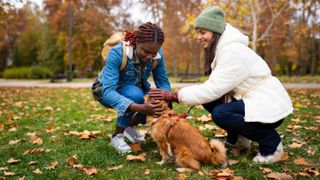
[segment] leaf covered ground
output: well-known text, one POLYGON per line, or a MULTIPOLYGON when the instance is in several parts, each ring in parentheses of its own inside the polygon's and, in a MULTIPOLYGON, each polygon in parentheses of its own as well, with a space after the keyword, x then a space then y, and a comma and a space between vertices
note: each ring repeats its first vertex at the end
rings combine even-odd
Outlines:
MULTIPOLYGON (((199 173, 177 173, 173 165, 165 165, 159 166, 156 162, 161 161, 157 146, 146 133, 147 141, 141 145, 134 145, 136 151, 129 156, 118 154, 111 146, 109 137, 113 130, 115 124, 116 112, 110 109, 106 109, 92 99, 89 88, 18 88, 0 87, 0 179, 105 179, 209 179, 213 178, 230 179, 261 179, 265 178, 276 179, 286 178, 299 179, 319 179, 320 155, 319 143, 320 135, 319 131, 320 123, 320 90, 290 90, 289 92, 294 104, 295 110, 278 129, 283 139, 285 154, 281 162, 271 165, 255 165, 251 161, 257 150, 257 144, 254 143, 252 151, 243 153, 235 152, 228 152, 230 166, 226 169, 222 169, 218 166, 204 165, 199 173)), ((214 137, 224 141, 226 133, 214 125, 207 113, 201 106, 197 106, 191 112, 191 117, 187 118, 207 137, 210 138, 214 137)), ((187 111, 188 107, 181 104, 175 104, 174 109, 180 113, 187 111)), ((139 126, 140 132, 147 132, 148 128, 144 126, 139 126)))

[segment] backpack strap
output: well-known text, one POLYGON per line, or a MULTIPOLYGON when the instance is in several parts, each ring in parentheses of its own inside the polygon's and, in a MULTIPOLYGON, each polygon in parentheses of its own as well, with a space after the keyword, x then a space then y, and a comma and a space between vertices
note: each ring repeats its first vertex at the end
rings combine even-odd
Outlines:
POLYGON ((123 43, 123 50, 122 63, 120 68, 120 72, 124 70, 126 66, 127 61, 126 48, 124 41, 123 43))

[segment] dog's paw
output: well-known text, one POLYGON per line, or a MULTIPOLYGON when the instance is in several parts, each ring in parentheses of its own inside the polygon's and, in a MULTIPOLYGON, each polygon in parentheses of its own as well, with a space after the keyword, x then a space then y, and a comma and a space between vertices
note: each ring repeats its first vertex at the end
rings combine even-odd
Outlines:
POLYGON ((159 165, 161 165, 165 164, 166 161, 164 160, 162 160, 156 163, 159 165))
POLYGON ((176 170, 177 172, 182 173, 188 172, 192 172, 195 170, 188 168, 178 168, 177 166, 176 170))

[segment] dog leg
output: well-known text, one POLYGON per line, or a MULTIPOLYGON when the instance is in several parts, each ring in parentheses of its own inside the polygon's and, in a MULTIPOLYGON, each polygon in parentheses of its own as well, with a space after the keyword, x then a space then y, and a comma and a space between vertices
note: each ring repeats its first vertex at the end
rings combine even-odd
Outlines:
MULTIPOLYGON (((176 158, 176 165, 181 168, 179 169, 180 170, 188 170, 190 169, 199 171, 201 166, 200 162, 193 158, 192 154, 188 149, 183 147, 184 148, 181 148, 177 149, 176 158), (180 169, 182 168, 184 168, 184 169, 180 169)), ((177 170, 178 171, 178 167, 177 170)))

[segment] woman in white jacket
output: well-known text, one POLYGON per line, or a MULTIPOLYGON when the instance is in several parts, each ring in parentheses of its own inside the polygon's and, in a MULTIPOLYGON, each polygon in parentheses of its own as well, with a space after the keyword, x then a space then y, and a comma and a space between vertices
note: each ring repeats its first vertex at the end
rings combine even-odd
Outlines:
POLYGON ((198 33, 198 38, 205 52, 204 60, 205 60, 204 68, 205 74, 209 76, 208 80, 201 84, 187 87, 181 89, 177 92, 155 89, 150 92, 151 97, 162 100, 185 103, 191 105, 202 104, 206 110, 210 112, 215 123, 228 132, 226 143, 226 147, 237 147, 239 150, 250 147, 250 140, 257 141, 259 145, 259 152, 253 160, 255 163, 266 164, 279 161, 283 152, 281 140, 279 135, 275 129, 282 123, 283 119, 293 111, 292 103, 286 91, 278 79, 271 75, 271 71, 265 61, 252 50, 248 46, 249 42, 248 37, 229 24, 225 23, 223 11, 218 6, 213 6, 202 11, 200 15, 196 18, 195 27, 198 33))

